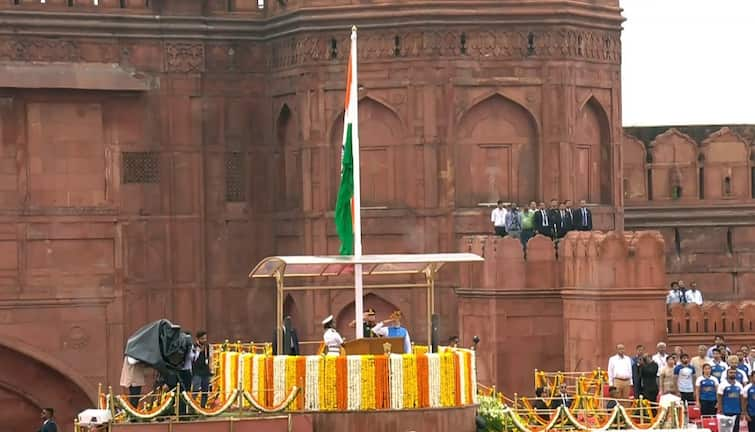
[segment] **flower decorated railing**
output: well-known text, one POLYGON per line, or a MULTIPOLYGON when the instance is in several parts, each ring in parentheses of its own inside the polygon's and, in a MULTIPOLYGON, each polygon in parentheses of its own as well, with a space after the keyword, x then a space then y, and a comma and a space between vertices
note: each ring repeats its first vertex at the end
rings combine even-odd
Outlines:
POLYGON ((226 350, 219 353, 219 393, 228 395, 237 390, 254 397, 258 405, 274 409, 286 402, 292 388, 302 389, 289 406, 290 411, 357 411, 383 409, 442 408, 476 404, 477 391, 475 357, 474 351, 465 349, 444 349, 439 353, 427 353, 417 350, 415 354, 357 355, 327 356, 322 355, 302 356, 273 356, 264 352, 260 353, 226 350))
POLYGON ((688 420, 685 406, 681 403, 675 403, 660 407, 655 411, 655 416, 651 410, 646 410, 642 407, 635 407, 627 408, 619 404, 612 409, 590 408, 567 408, 560 406, 555 409, 544 412, 528 407, 515 408, 506 404, 498 395, 481 395, 479 399, 480 403, 479 413, 486 423, 486 431, 495 432, 508 431, 531 432, 542 432, 552 430, 574 429, 583 431, 590 430, 626 429, 638 430, 659 429, 682 429, 687 428, 688 420))

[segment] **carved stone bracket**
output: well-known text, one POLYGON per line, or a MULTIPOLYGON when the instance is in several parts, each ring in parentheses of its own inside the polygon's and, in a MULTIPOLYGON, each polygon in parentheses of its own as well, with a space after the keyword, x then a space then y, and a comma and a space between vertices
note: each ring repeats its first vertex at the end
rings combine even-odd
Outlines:
POLYGON ((179 42, 165 42, 164 46, 165 56, 165 72, 192 73, 200 73, 204 71, 205 67, 205 51, 203 43, 179 42))

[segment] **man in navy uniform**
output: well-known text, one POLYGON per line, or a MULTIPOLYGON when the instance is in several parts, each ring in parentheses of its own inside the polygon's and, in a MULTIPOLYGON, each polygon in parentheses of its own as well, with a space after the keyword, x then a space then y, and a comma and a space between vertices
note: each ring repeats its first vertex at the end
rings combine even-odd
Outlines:
POLYGON ((719 384, 717 392, 718 404, 718 412, 726 416, 734 417, 734 425, 732 431, 736 432, 739 431, 740 417, 742 413, 742 400, 744 396, 743 386, 736 380, 736 369, 728 369, 726 372, 726 378, 719 384))

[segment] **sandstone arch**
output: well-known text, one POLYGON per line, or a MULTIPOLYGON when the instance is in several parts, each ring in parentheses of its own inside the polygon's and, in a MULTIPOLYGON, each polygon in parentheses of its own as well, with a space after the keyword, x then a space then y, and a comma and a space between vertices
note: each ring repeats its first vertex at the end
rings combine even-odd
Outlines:
POLYGON ((625 135, 622 142, 623 164, 623 171, 624 189, 623 187, 624 198, 626 202, 632 202, 636 201, 641 202, 647 200, 647 191, 646 187, 647 171, 646 166, 647 154, 644 143, 637 138, 629 135, 625 135))
POLYGON ((39 422, 39 410, 44 407, 53 407, 56 411, 56 418, 62 430, 71 430, 72 420, 81 410, 93 407, 95 402, 79 384, 67 374, 50 366, 37 358, 7 345, 5 337, 0 347, 0 362, 3 366, 0 372, 0 398, 5 408, 0 411, 0 423, 8 430, 24 430, 39 422), (12 411, 9 406, 15 407, 12 411))
POLYGON ((672 128, 662 134, 658 135, 651 144, 652 162, 651 166, 652 182, 649 186, 652 190, 653 200, 685 199, 698 199, 698 168, 697 164, 698 158, 697 145, 692 138, 676 129, 672 128))
MULTIPOLYGON (((373 293, 368 293, 363 300, 364 309, 373 308, 376 312, 376 316, 378 320, 386 319, 393 311, 399 308, 389 301, 380 295, 373 293)), ((336 315, 335 313, 337 326, 340 333, 349 339, 353 338, 355 329, 349 327, 349 323, 355 318, 354 310, 355 306, 353 300, 342 307, 336 315)))
POLYGON ((582 106, 577 116, 574 133, 574 141, 573 172, 575 176, 575 200, 585 199, 589 202, 608 204, 612 203, 612 152, 610 138, 610 125, 604 109, 595 97, 590 97, 582 106))
MULTIPOLYGON (((377 99, 367 96, 359 101, 359 128, 362 207, 403 207, 412 192, 407 182, 412 174, 417 172, 416 167, 412 162, 407 151, 401 147, 403 139, 403 127, 396 111, 377 99)), ((330 137, 332 153, 331 159, 334 167, 340 167, 343 132, 343 112, 341 112, 333 124, 330 137)), ((340 169, 333 169, 334 180, 331 188, 330 205, 334 207, 340 180, 340 169)))
POLYGON ((282 210, 301 208, 302 192, 302 174, 301 151, 298 138, 298 130, 294 114, 288 105, 284 104, 281 108, 276 121, 276 146, 274 152, 274 169, 276 209, 282 210))
POLYGON ((704 158, 704 174, 703 179, 705 199, 745 199, 750 197, 750 153, 746 141, 726 126, 712 134, 702 142, 701 154, 704 158))
POLYGON ((537 127, 530 113, 522 106, 511 99, 496 93, 472 106, 461 118, 456 135, 455 157, 456 201, 458 207, 473 207, 482 202, 494 202, 499 199, 521 202, 532 200, 538 196, 537 180, 538 176, 537 127))

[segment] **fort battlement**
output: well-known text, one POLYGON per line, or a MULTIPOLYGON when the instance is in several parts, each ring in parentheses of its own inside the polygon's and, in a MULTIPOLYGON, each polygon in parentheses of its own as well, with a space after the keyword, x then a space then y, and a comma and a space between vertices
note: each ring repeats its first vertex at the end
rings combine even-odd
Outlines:
POLYGON ((532 382, 520 365, 532 365, 533 369, 576 371, 604 367, 617 342, 631 346, 640 343, 650 346, 665 338, 666 328, 665 296, 666 290, 663 240, 659 233, 651 231, 626 232, 622 235, 612 232, 571 232, 557 244, 543 236, 537 236, 528 241, 526 259, 520 242, 515 239, 490 236, 473 236, 461 238, 460 245, 461 250, 477 253, 485 257, 485 263, 463 266, 460 273, 462 289, 456 290, 459 297, 459 323, 463 340, 478 334, 484 342, 478 354, 480 381, 495 383, 508 392, 520 391, 531 392, 532 382))

